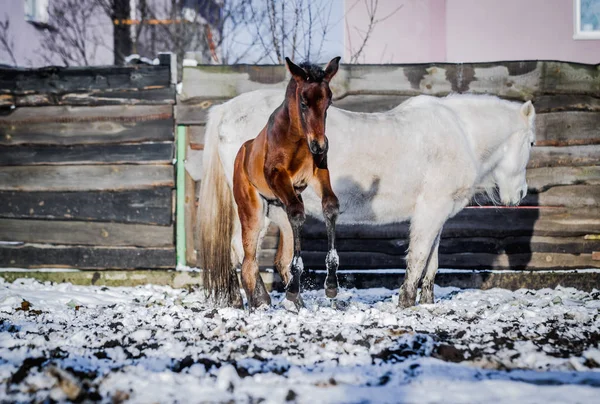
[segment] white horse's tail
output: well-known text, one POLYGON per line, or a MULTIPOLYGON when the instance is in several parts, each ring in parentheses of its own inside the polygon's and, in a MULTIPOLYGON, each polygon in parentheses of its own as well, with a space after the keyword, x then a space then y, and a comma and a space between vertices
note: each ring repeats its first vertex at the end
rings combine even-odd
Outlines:
POLYGON ((198 249, 203 270, 203 277, 204 287, 207 295, 211 295, 219 302, 236 306, 242 306, 240 290, 236 272, 233 266, 231 255, 231 246, 235 211, 232 191, 228 184, 218 150, 219 140, 219 130, 224 109, 218 105, 210 110, 205 133, 205 145, 203 166, 204 170, 200 188, 197 218, 198 249))

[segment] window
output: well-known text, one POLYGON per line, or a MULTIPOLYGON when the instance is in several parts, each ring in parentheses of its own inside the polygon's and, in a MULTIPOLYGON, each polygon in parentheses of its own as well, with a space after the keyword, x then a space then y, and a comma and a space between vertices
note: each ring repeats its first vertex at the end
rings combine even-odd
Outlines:
POLYGON ((600 39, 600 0, 574 0, 574 39, 600 39))
POLYGON ((30 22, 37 23, 48 23, 48 0, 24 0, 25 14, 25 20, 30 22))

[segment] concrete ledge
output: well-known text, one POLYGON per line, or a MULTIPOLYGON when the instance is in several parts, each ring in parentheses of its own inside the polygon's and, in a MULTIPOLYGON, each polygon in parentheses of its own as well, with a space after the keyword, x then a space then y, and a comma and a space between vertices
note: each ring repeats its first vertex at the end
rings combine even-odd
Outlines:
MULTIPOLYGON (((584 270, 580 271, 561 271, 547 272, 537 271, 521 272, 459 271, 455 272, 445 271, 438 274, 435 283, 440 286, 453 286, 461 288, 476 288, 480 289, 501 288, 513 290, 524 288, 530 289, 553 288, 557 286, 572 287, 585 291, 600 289, 600 272, 596 271, 584 270)), ((0 271, 0 277, 10 282, 20 278, 32 278, 44 282, 48 281, 58 283, 67 282, 78 285, 115 286, 134 286, 147 284, 166 285, 178 288, 193 286, 202 286, 202 272, 164 270, 100 271, 0 271)), ((397 271, 341 271, 338 275, 341 288, 364 288, 383 287, 391 289, 398 289, 404 278, 403 270, 397 271)), ((325 271, 311 271, 303 275, 303 289, 322 289, 325 279, 325 271)), ((268 290, 283 290, 283 285, 278 275, 271 272, 260 272, 268 290)))
POLYGON ((30 278, 45 282, 63 283, 66 282, 78 285, 115 286, 135 286, 147 284, 164 285, 180 288, 190 285, 202 285, 202 274, 199 272, 183 272, 171 270, 133 270, 81 271, 36 271, 32 270, 22 271, 5 271, 0 270, 0 278, 4 278, 8 282, 12 282, 17 279, 22 278, 30 278))
MULTIPOLYGON (((584 271, 566 271, 544 272, 535 271, 523 272, 499 272, 473 271, 465 272, 461 271, 456 273, 445 272, 436 274, 435 284, 439 286, 452 286, 462 288, 489 289, 494 288, 500 288, 515 290, 523 288, 530 289, 555 288, 556 286, 571 287, 588 292, 594 289, 600 289, 600 272, 584 271)), ((355 287, 360 288, 383 287, 394 289, 399 288, 404 279, 404 273, 387 274, 351 273, 339 276, 340 285, 345 288, 355 287)), ((315 274, 314 284, 324 286, 325 274, 315 274)))

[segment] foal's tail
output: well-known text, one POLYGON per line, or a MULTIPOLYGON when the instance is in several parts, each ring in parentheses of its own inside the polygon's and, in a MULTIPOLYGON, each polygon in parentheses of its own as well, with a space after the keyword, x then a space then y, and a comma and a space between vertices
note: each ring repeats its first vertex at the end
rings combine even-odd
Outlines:
POLYGON ((218 151, 219 137, 219 129, 222 118, 223 108, 218 106, 210 109, 205 134, 205 146, 203 167, 204 171, 200 190, 197 217, 198 250, 203 271, 203 280, 206 294, 215 298, 217 302, 226 304, 241 305, 241 299, 238 278, 232 263, 231 248, 235 210, 232 192, 228 184, 218 151))

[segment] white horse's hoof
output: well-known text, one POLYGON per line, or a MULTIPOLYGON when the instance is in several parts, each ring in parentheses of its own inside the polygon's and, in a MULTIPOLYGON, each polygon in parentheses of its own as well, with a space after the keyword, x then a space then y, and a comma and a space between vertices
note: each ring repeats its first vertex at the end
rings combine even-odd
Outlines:
POLYGON ((338 289, 337 288, 327 289, 326 287, 325 292, 326 297, 332 299, 336 297, 338 293, 338 289))

